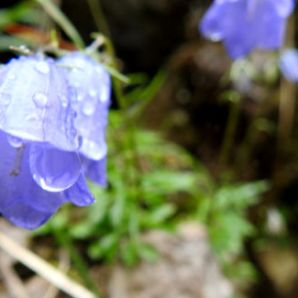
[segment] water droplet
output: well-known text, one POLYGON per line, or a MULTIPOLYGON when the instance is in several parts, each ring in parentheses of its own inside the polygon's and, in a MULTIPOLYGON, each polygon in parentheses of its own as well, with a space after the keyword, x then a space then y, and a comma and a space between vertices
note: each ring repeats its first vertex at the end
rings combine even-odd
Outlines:
POLYGON ((91 116, 95 111, 96 106, 93 102, 89 101, 88 101, 84 103, 83 108, 83 114, 86 116, 91 116))
POLYGON ((8 106, 11 102, 11 95, 7 93, 0 93, 0 104, 4 106, 8 106))
POLYGON ((100 91, 100 95, 99 98, 101 102, 107 102, 109 100, 110 94, 109 90, 108 88, 104 86, 100 91))
POLYGON ((44 74, 48 74, 50 70, 49 65, 44 61, 40 61, 35 65, 35 69, 41 73, 44 74))
POLYGON ((89 96, 94 97, 96 97, 97 93, 98 92, 94 89, 92 89, 88 92, 89 96))
POLYGON ((22 53, 26 55, 30 54, 30 50, 28 49, 26 45, 21 45, 20 44, 19 49, 22 53))
POLYGON ((77 180, 80 174, 81 170, 81 164, 77 154, 73 152, 68 152, 52 148, 41 148, 37 146, 31 148, 30 159, 30 166, 33 178, 37 184, 41 186, 44 190, 52 192, 59 192, 64 190, 72 186, 77 180))
POLYGON ((80 149, 80 153, 81 152, 86 156, 89 158, 93 159, 98 160, 105 156, 107 152, 107 147, 105 143, 103 138, 98 139, 97 142, 95 142, 86 138, 84 138, 83 141, 83 143, 80 149))
POLYGON ((46 95, 43 93, 39 92, 35 94, 34 93, 33 100, 37 107, 42 108, 43 108, 47 105, 48 101, 48 99, 46 95))
POLYGON ((39 121, 39 116, 35 114, 31 114, 25 117, 26 122, 27 121, 31 121, 34 122, 35 121, 39 121))
POLYGON ((8 134, 7 139, 8 141, 11 146, 15 148, 20 148, 23 144, 23 143, 22 139, 9 135, 8 134))
POLYGON ((83 101, 84 97, 84 94, 80 93, 77 95, 77 101, 79 102, 83 101))
POLYGON ((60 98, 61 103, 62 107, 66 108, 68 105, 68 100, 66 96, 65 95, 61 95, 60 98))

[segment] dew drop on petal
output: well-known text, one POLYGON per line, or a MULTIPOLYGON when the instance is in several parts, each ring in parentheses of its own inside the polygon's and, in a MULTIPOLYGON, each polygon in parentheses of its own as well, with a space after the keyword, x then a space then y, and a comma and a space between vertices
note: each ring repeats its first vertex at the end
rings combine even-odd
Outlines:
POLYGON ((77 154, 73 152, 62 151, 54 148, 39 148, 36 146, 31 149, 30 156, 30 165, 31 171, 33 178, 38 185, 42 188, 47 191, 54 192, 59 192, 69 188, 76 182, 81 172, 81 164, 77 154))
POLYGON ((23 144, 23 143, 22 139, 9 135, 8 134, 7 139, 8 141, 11 146, 15 148, 20 148, 23 144))
POLYGON ((44 93, 38 92, 33 95, 33 100, 37 107, 42 108, 43 108, 47 105, 48 101, 48 99, 46 95, 44 93))
POLYGON ((100 92, 100 97, 99 97, 101 102, 107 102, 109 99, 110 94, 108 88, 102 88, 100 92))
POLYGON ((86 116, 90 116, 95 112, 96 104, 95 106, 94 102, 90 101, 86 101, 83 106, 83 114, 86 116))
POLYGON ((25 117, 25 119, 26 121, 30 121, 34 122, 35 121, 39 121, 39 116, 36 114, 31 114, 25 117))
POLYGON ((79 102, 83 101, 84 97, 84 95, 80 93, 79 93, 76 98, 78 102, 79 102))
POLYGON ((65 95, 61 95, 60 98, 61 103, 62 107, 66 108, 68 105, 68 100, 66 96, 65 95))
POLYGON ((41 73, 44 74, 48 74, 50 70, 49 66, 46 62, 42 61, 40 61, 35 65, 35 69, 41 73))
POLYGON ((98 92, 94 89, 92 89, 88 92, 89 96, 94 97, 96 97, 97 93, 98 92))

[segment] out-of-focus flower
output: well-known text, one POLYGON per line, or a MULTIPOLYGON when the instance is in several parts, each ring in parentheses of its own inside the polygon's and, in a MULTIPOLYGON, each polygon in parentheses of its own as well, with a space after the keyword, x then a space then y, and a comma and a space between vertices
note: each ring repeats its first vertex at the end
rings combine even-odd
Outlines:
POLYGON ((247 55, 255 48, 266 49, 274 49, 279 48, 282 44, 286 24, 286 20, 293 10, 294 6, 294 0, 215 0, 203 18, 200 28, 203 35, 215 41, 222 40, 231 58, 235 59, 247 55))
POLYGON ((280 69, 283 74, 286 78, 288 80, 292 82, 298 83, 298 50, 294 49, 287 49, 282 52, 279 59, 279 63, 280 69))
POLYGON ((67 69, 68 73, 67 78, 71 87, 72 99, 71 101, 73 109, 76 111, 77 115, 75 122, 75 126, 82 139, 82 144, 80 148, 81 158, 86 176, 94 182, 105 186, 106 181, 105 172, 107 148, 105 137, 105 130, 107 123, 108 111, 110 104, 110 100, 111 80, 109 75, 102 65, 98 63, 90 57, 80 52, 74 52, 64 56, 59 63, 67 69))
POLYGON ((0 156, 1 160, 0 167, 0 212, 13 223, 24 228, 33 229, 45 222, 62 204, 68 201, 81 206, 88 205, 93 202, 93 198, 89 191, 82 173, 82 163, 77 152, 80 144, 77 131, 74 126, 75 112, 70 104, 70 92, 63 69, 56 66, 54 60, 41 57, 33 56, 13 60, 0 70, 0 156))

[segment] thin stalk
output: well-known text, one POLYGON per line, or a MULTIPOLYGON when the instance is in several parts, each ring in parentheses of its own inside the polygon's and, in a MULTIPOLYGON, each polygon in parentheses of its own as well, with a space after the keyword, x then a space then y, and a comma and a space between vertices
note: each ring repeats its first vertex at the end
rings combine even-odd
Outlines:
POLYGON ((220 165, 225 165, 229 159, 232 146, 233 146, 233 142, 238 122, 240 111, 240 98, 236 98, 231 104, 228 121, 226 128, 225 135, 224 133, 224 138, 221 149, 219 157, 219 161, 220 165))
MULTIPOLYGON (((279 104, 279 110, 278 133, 278 149, 287 141, 289 141, 292 131, 295 116, 296 100, 296 96, 295 92, 296 90, 296 86, 288 81, 282 77, 280 85, 279 104)), ((286 39, 286 44, 285 46, 289 48, 294 47, 295 33, 295 19, 293 15, 289 20, 288 25, 286 39)))
POLYGON ((46 12, 63 30, 69 37, 77 47, 79 49, 83 49, 85 45, 84 46, 84 42, 79 33, 71 22, 61 10, 50 0, 36 0, 43 8, 46 12))
POLYGON ((110 38, 111 38, 111 32, 110 32, 108 24, 104 15, 100 1, 101 0, 87 0, 90 10, 91 13, 95 23, 99 31, 100 32, 101 32, 106 36, 110 38))
MULTIPOLYGON (((124 175, 127 180, 132 190, 132 198, 137 201, 142 194, 143 193, 140 180, 142 170, 140 166, 140 160, 136 142, 136 128, 128 113, 129 108, 127 100, 123 91, 123 79, 122 81, 114 75, 113 80, 113 87, 116 99, 123 116, 123 120, 127 127, 127 141, 123 139, 123 146, 128 149, 125 155, 125 161, 128 167, 128 171, 129 175, 127 175, 127 169, 125 169, 124 175), (136 175, 134 169, 138 169, 139 173, 136 175)), ((105 48, 107 53, 111 58, 110 65, 107 66, 108 71, 112 74, 118 74, 118 68, 116 52, 110 37, 110 31, 101 7, 100 2, 93 0, 88 0, 88 3, 95 22, 97 25, 98 29, 105 33, 106 36, 103 36, 105 48)), ((136 241, 134 235, 138 235, 139 231, 139 224, 137 221, 134 226, 134 233, 132 235, 130 230, 130 237, 136 241)), ((126 77, 122 78, 126 80, 126 77)))

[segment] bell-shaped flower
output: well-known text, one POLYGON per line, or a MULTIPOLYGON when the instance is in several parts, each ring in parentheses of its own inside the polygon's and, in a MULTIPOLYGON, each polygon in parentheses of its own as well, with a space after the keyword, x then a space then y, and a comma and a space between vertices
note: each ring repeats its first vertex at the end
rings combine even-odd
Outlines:
POLYGON ((287 17, 290 15, 294 8, 294 0, 215 0, 204 16, 200 25, 201 32, 208 38, 215 41, 220 41, 222 40, 231 58, 235 59, 247 55, 255 48, 264 49, 277 49, 282 45, 284 32, 285 30, 287 17))
POLYGON ((70 96, 68 84, 65 79, 64 70, 57 67, 53 60, 34 56, 32 57, 25 57, 14 60, 0 70, 0 156, 1 160, 0 167, 0 213, 16 225, 30 229, 36 228, 43 223, 64 203, 69 201, 79 206, 90 205, 94 200, 87 187, 83 173, 82 162, 77 151, 79 144, 77 131, 74 126, 75 113, 70 104, 70 96))
POLYGON ((67 70, 67 76, 70 87, 71 85, 72 101, 72 107, 76 112, 77 116, 75 120, 75 126, 82 140, 82 144, 80 148, 81 157, 86 176, 94 182, 104 185, 106 180, 105 173, 107 147, 105 139, 105 131, 107 123, 108 111, 110 105, 111 89, 111 80, 109 75, 102 65, 97 62, 90 57, 80 52, 73 52, 60 59, 59 64, 67 70))
POLYGON ((0 90, 0 129, 12 135, 29 141, 46 142, 64 150, 73 150, 79 147, 78 137, 77 133, 73 125, 75 114, 70 104, 69 97, 69 89, 68 84, 65 78, 64 70, 56 66, 54 60, 36 56, 31 57, 22 57, 18 59, 14 59, 7 65, 1 69, 0 90))
POLYGON ((279 63, 280 69, 282 73, 286 78, 287 80, 291 82, 298 83, 298 50, 294 49, 287 49, 282 52, 279 59, 279 63))

